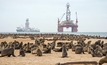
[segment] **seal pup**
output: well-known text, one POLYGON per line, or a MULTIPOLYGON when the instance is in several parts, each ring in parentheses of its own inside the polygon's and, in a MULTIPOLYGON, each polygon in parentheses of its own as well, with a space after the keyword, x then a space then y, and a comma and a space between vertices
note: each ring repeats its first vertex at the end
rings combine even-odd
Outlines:
POLYGON ((19 56, 25 57, 25 52, 21 46, 19 53, 18 57, 19 56))
POLYGON ((62 58, 67 57, 69 57, 66 55, 68 55, 66 46, 63 42, 62 51, 62 58))
POLYGON ((37 52, 37 56, 42 56, 42 52, 39 46, 38 47, 37 52))

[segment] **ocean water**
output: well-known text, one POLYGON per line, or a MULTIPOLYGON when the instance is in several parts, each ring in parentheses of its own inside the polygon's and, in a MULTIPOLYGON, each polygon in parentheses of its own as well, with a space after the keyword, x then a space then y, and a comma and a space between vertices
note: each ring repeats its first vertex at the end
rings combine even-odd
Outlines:
POLYGON ((70 34, 83 35, 95 36, 106 37, 107 37, 107 32, 0 32, 0 34, 48 34, 46 33, 51 34, 70 34))

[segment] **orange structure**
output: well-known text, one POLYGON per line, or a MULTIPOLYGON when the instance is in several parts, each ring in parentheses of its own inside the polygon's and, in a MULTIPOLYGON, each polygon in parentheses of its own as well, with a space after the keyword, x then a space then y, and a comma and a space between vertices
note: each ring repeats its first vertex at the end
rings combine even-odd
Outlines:
MULTIPOLYGON (((73 20, 70 19, 70 17, 71 13, 69 8, 70 6, 68 2, 66 6, 67 8, 66 13, 66 20, 61 22, 60 21, 62 20, 59 20, 59 17, 58 20, 58 32, 63 32, 63 28, 66 27, 67 28, 71 27, 71 32, 77 32, 78 31, 77 27, 78 29, 78 22, 77 15, 77 11, 76 14, 76 23, 74 25, 73 20)), ((65 12, 62 17, 62 18, 60 19, 62 19, 65 14, 65 12)))

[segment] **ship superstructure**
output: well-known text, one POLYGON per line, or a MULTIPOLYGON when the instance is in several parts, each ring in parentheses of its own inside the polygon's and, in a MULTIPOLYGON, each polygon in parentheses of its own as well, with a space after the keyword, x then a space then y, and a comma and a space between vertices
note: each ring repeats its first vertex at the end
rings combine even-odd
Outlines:
POLYGON ((27 18, 26 20, 25 27, 17 27, 16 31, 19 32, 40 32, 40 30, 39 29, 31 28, 29 26, 29 19, 27 18))

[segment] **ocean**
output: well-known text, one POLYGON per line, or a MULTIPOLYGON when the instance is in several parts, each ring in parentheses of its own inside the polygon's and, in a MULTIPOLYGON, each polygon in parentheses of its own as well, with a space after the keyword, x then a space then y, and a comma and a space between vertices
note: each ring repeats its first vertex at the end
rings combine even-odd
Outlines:
POLYGON ((0 34, 48 34, 46 33, 51 34, 70 34, 81 35, 85 35, 94 36, 107 37, 107 32, 0 32, 0 34))

